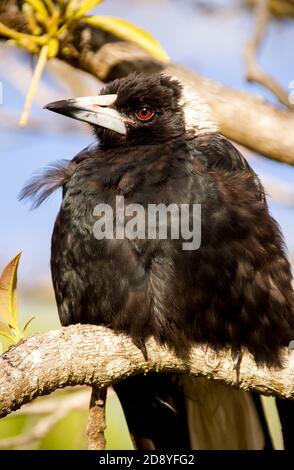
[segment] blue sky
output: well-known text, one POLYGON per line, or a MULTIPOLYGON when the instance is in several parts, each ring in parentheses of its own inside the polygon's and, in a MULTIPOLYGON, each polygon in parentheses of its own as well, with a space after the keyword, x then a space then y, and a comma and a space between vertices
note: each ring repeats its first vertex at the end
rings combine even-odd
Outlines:
MULTIPOLYGON (((33 109, 32 118, 41 119, 44 124, 42 130, 9 128, 4 119, 0 119, 0 156, 1 162, 0 185, 0 218, 1 222, 0 239, 0 268, 20 250, 24 251, 20 272, 21 281, 25 284, 36 285, 50 278, 49 261, 51 232, 60 201, 60 194, 56 194, 38 210, 30 211, 28 207, 17 200, 17 195, 23 184, 33 172, 53 161, 63 158, 72 158, 79 150, 93 141, 92 135, 78 125, 74 125, 65 133, 55 131, 50 125, 54 118, 64 126, 64 118, 42 110, 41 104, 37 103, 33 109)), ((131 21, 153 34, 161 43, 173 60, 211 78, 230 86, 254 91, 273 101, 272 96, 259 87, 246 83, 244 79, 243 46, 250 33, 252 26, 252 18, 249 11, 240 10, 237 2, 227 2, 215 1, 214 4, 233 4, 235 8, 218 10, 217 14, 197 9, 192 1, 166 0, 159 1, 127 0, 106 0, 96 11, 101 14, 118 16, 131 21)), ((293 46, 294 42, 294 22, 274 21, 271 25, 260 58, 261 63, 267 70, 277 77, 286 89, 294 76, 293 46)), ((250 161, 262 179, 273 179, 281 186, 286 182, 288 187, 294 186, 294 167, 272 162, 264 158, 255 158, 250 161)), ((271 211, 281 225, 289 248, 294 251, 294 205, 284 205, 279 202, 270 200, 271 211)), ((0 79, 3 85, 4 102, 0 111, 15 110, 20 113, 24 102, 24 96, 3 72, 4 62, 0 70, 0 79)), ((23 53, 11 48, 9 54, 12 60, 18 59, 30 66, 30 59, 23 53)), ((43 82, 49 87, 51 78, 47 74, 43 82)), ((63 94, 60 86, 56 91, 56 99, 63 94)))

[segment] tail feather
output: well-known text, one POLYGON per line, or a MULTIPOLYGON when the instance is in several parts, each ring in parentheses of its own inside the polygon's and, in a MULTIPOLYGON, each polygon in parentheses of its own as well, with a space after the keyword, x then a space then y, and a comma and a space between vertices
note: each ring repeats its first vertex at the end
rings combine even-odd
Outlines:
POLYGON ((177 378, 167 374, 150 374, 146 376, 139 375, 132 377, 114 385, 114 389, 120 400, 127 422, 132 439, 136 448, 142 450, 162 450, 189 449, 190 447, 184 396, 183 391, 179 385, 177 378))
POLYGON ((210 381, 185 375, 153 374, 145 376, 136 376, 119 383, 114 386, 122 405, 134 444, 138 449, 147 450, 189 449, 198 450, 260 450, 272 447, 262 408, 258 409, 255 399, 260 400, 250 393, 241 391, 210 381))
POLYGON ((253 399, 251 393, 240 391, 230 387, 198 378, 196 379, 186 375, 182 379, 186 402, 187 416, 190 436, 191 448, 201 450, 261 450, 265 448, 265 434, 253 399))
POLYGON ((292 450, 294 442, 294 402, 291 400, 280 399, 276 399, 276 402, 281 424, 285 450, 292 450))

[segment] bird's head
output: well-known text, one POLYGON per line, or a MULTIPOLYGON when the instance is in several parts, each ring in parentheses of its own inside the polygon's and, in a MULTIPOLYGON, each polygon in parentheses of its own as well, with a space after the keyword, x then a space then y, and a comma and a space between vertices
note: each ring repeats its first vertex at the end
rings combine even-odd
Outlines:
POLYGON ((211 119, 208 106, 199 96, 185 87, 176 79, 163 74, 137 74, 133 73, 124 78, 116 80, 106 85, 97 96, 83 97, 59 101, 48 104, 45 108, 50 110, 90 124, 93 128, 102 146, 131 145, 165 142, 185 134, 194 136, 218 131, 215 124, 211 119))

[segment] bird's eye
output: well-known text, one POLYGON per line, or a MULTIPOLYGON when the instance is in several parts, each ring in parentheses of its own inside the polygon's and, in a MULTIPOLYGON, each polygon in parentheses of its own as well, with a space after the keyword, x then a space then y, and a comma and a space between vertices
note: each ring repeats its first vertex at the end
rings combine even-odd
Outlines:
POLYGON ((154 114, 155 114, 153 109, 147 106, 143 106, 143 107, 138 108, 135 114, 137 119, 141 121, 149 121, 153 118, 154 114))

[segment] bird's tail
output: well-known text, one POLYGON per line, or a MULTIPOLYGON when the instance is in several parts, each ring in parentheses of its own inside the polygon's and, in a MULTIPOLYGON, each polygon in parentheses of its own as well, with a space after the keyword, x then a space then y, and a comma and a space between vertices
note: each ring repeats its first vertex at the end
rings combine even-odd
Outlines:
POLYGON ((186 375, 181 378, 185 396, 188 424, 191 448, 202 450, 261 450, 268 446, 268 434, 267 429, 263 426, 267 423, 261 419, 260 412, 251 393, 242 391, 200 378, 194 378, 186 375))
POLYGON ((271 442, 259 398, 248 392, 241 391, 210 381, 185 375, 152 374, 145 376, 135 376, 115 385, 115 389, 121 402, 135 447, 139 449, 173 450, 178 449, 209 450, 219 449, 242 450, 253 450, 271 448, 271 442))

